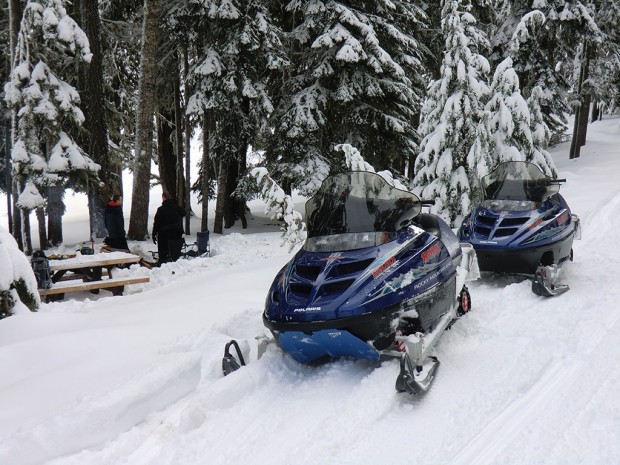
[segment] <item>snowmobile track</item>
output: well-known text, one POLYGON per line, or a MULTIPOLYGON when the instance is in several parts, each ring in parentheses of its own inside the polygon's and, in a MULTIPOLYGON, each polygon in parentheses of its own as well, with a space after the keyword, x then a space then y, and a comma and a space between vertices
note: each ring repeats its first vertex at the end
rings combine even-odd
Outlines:
MULTIPOLYGON (((620 307, 613 312, 609 313, 602 324, 584 339, 590 343, 584 346, 579 361, 566 366, 566 362, 559 361, 551 364, 545 369, 541 377, 524 395, 512 402, 506 407, 480 431, 450 460, 449 465, 469 465, 496 464, 503 451, 510 446, 519 433, 532 424, 532 418, 538 418, 540 413, 554 407, 560 408, 571 391, 578 383, 587 369, 588 360, 595 354, 601 352, 599 348, 610 335, 620 321, 620 307)), ((610 343, 615 345, 615 340, 610 343)))

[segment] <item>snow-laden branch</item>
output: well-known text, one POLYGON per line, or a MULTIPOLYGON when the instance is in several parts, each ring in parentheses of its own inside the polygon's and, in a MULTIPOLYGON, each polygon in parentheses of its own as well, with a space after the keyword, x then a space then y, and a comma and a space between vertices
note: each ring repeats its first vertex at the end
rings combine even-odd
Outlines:
POLYGON ((339 152, 343 152, 345 156, 345 164, 350 171, 364 171, 378 174, 386 180, 391 185, 400 190, 409 191, 411 190, 393 176, 392 172, 388 170, 377 172, 374 167, 365 161, 358 149, 349 144, 340 144, 335 146, 335 150, 339 152))
POLYGON ((284 221, 286 227, 283 228, 282 239, 289 244, 289 252, 295 246, 304 242, 307 236, 306 226, 300 213, 294 209, 293 201, 291 196, 287 195, 281 187, 270 177, 267 168, 259 167, 251 170, 251 176, 255 178, 261 192, 262 197, 266 204, 266 213, 271 214, 272 219, 284 221))

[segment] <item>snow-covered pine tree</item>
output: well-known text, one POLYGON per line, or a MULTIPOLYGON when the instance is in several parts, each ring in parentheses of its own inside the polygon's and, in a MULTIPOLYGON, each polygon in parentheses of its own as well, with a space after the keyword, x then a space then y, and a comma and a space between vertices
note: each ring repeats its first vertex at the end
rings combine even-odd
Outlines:
POLYGON ((566 115, 571 112, 568 93, 573 86, 578 74, 573 72, 575 57, 584 41, 600 42, 600 31, 593 18, 594 9, 592 2, 584 2, 577 0, 512 0, 503 2, 503 8, 500 17, 505 18, 492 39, 495 60, 500 61, 509 55, 514 59, 515 69, 519 76, 523 94, 527 96, 536 85, 542 88, 544 99, 540 102, 545 121, 552 133, 552 138, 556 138, 566 130, 566 115))
POLYGON ((350 143, 362 150, 369 161, 377 166, 392 167, 402 172, 406 160, 416 151, 416 136, 412 121, 419 107, 423 86, 420 59, 422 47, 413 36, 424 20, 424 14, 414 3, 403 1, 382 2, 295 0, 288 3, 286 11, 293 62, 289 74, 282 84, 277 107, 272 119, 275 131, 267 152, 274 173, 303 190, 310 190, 315 186, 305 186, 305 181, 313 171, 329 172, 334 144, 350 143))
POLYGON ((547 149, 549 145, 550 137, 550 130, 545 122, 541 107, 541 103, 544 98, 543 91, 538 85, 532 89, 530 97, 527 101, 530 115, 530 127, 532 138, 532 147, 531 154, 528 160, 538 165, 546 175, 553 177, 557 177, 557 171, 554 163, 547 149))
MULTIPOLYGON (((512 58, 506 58, 496 67, 491 87, 491 96, 485 108, 489 113, 489 131, 491 138, 491 144, 492 156, 495 164, 508 161, 532 161, 533 155, 533 143, 530 125, 530 113, 527 103, 520 93, 519 79, 512 66, 512 58)), ((552 168, 548 164, 547 160, 539 158, 537 162, 544 172, 551 172, 552 168)))
POLYGON ((16 57, 10 80, 5 86, 5 100, 13 111, 12 144, 12 167, 14 178, 22 188, 17 206, 25 210, 31 210, 43 204, 43 198, 38 191, 49 186, 64 185, 68 179, 75 179, 84 175, 94 176, 99 168, 76 143, 71 135, 79 128, 85 119, 79 107, 80 98, 77 92, 63 77, 69 80, 70 64, 73 60, 90 60, 89 43, 84 33, 67 13, 61 0, 43 0, 38 2, 31 1, 25 6, 15 52, 16 57))
POLYGON ((612 111, 620 104, 620 27, 620 3, 616 0, 600 0, 596 2, 596 11, 595 20, 604 36, 604 41, 592 48, 593 56, 588 84, 592 92, 592 121, 599 119, 602 115, 603 110, 612 111))
POLYGON ((212 149, 220 169, 214 231, 221 231, 224 209, 230 202, 230 194, 236 187, 236 176, 223 176, 228 173, 245 168, 247 148, 266 125, 267 118, 274 108, 267 88, 268 79, 273 72, 287 64, 281 40, 281 31, 273 22, 265 2, 257 0, 208 0, 199 5, 200 22, 196 26, 196 45, 199 58, 191 72, 195 91, 189 99, 188 112, 192 114, 203 115, 213 121, 212 149))
POLYGON ((481 53, 488 45, 485 35, 477 28, 475 19, 469 12, 471 5, 469 1, 447 0, 443 9, 442 31, 445 37, 445 50, 442 62, 440 78, 429 85, 427 98, 422 109, 422 117, 419 131, 422 137, 421 150, 415 165, 414 190, 423 198, 437 200, 431 211, 439 214, 453 225, 457 225, 470 208, 472 192, 472 184, 477 183, 477 179, 488 170, 487 162, 481 152, 470 153, 479 135, 478 125, 484 114, 484 101, 488 93, 485 77, 489 71, 489 64, 481 53))

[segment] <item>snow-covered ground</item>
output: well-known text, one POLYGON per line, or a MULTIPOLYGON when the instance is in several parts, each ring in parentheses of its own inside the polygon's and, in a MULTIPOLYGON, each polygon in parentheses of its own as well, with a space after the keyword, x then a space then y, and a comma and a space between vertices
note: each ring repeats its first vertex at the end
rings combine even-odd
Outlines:
MULTIPOLYGON (((561 192, 582 220, 583 240, 574 243, 575 262, 566 266, 563 279, 572 291, 550 300, 532 295, 529 283, 503 278, 471 283, 473 311, 446 332, 436 350, 442 364, 430 393, 417 399, 393 391, 398 365, 392 362, 375 365, 358 361, 340 361, 317 367, 302 366, 272 347, 262 359, 225 378, 221 374, 222 348, 231 337, 246 341, 263 332, 261 317, 266 292, 275 273, 291 258, 278 233, 256 202, 248 232, 235 228, 212 238, 213 257, 179 262, 150 271, 136 266, 123 273, 151 276, 151 283, 133 286, 121 297, 81 295, 56 303, 44 304, 38 313, 17 315, 0 321, 0 465, 46 464, 51 465, 334 464, 416 463, 433 464, 620 464, 620 281, 617 274, 620 263, 620 126, 617 118, 592 124, 580 159, 568 160, 568 143, 551 150, 561 177, 568 178, 561 192)), ((67 241, 81 242, 88 233, 85 208, 73 208, 70 197, 67 241)), ((130 248, 144 252, 153 245, 132 243, 130 248)))

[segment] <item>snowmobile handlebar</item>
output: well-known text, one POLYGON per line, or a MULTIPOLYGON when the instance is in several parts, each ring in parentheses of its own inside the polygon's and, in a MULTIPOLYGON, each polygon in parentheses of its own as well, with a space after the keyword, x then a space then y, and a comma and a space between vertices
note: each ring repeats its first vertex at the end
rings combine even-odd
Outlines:
POLYGON ((434 205, 435 205, 436 201, 434 199, 430 200, 425 200, 421 199, 420 202, 423 206, 434 205))

